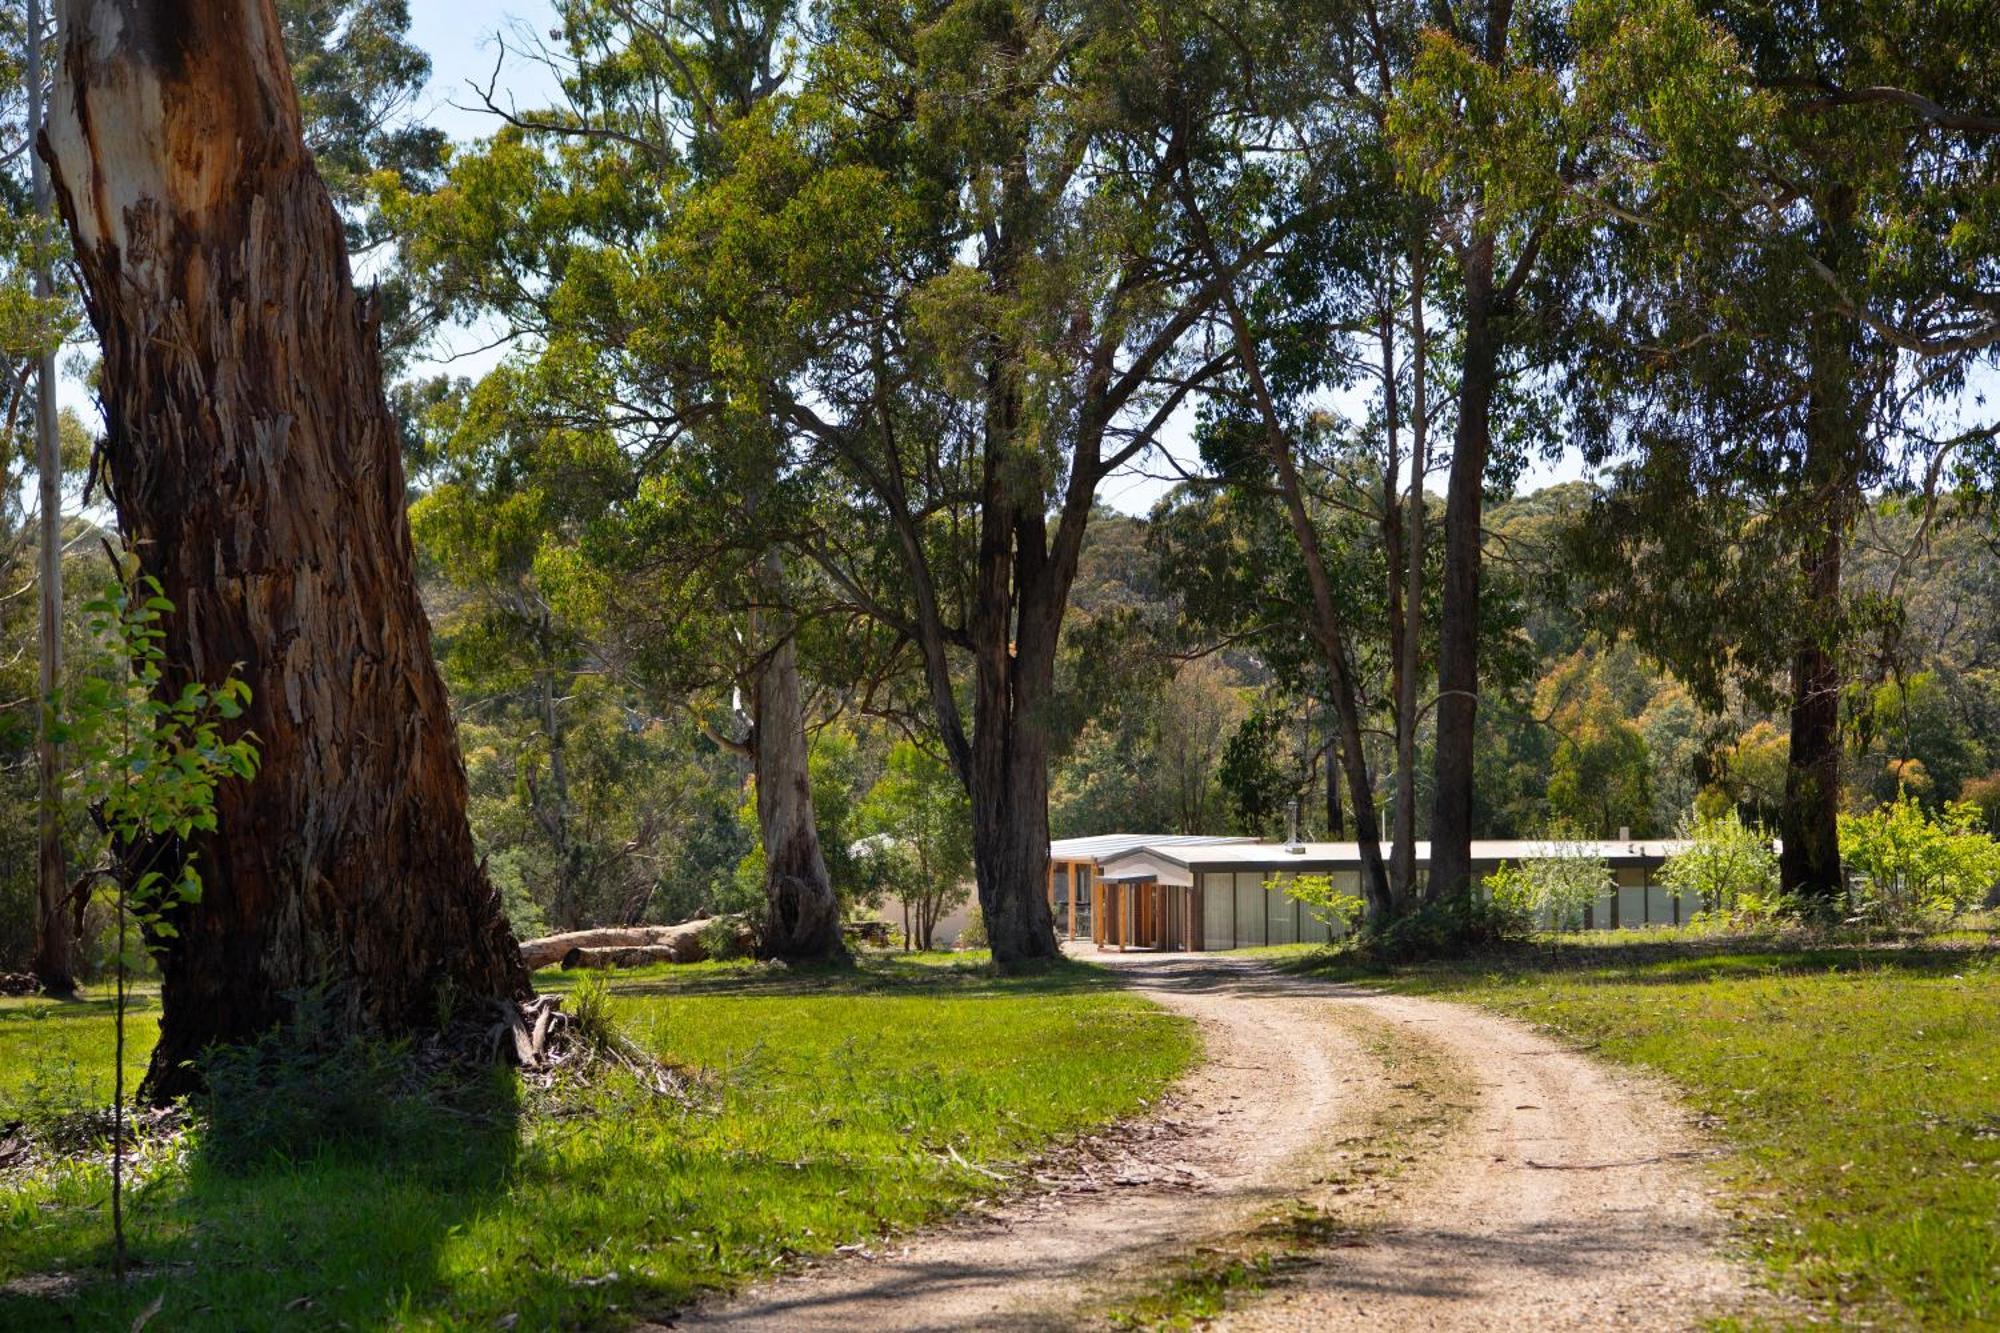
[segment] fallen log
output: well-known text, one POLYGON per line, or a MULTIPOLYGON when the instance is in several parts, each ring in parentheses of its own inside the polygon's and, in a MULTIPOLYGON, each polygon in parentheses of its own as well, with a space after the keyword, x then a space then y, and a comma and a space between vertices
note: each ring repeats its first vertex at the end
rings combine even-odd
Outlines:
POLYGON ((682 931, 698 935, 707 922, 706 918, 670 926, 608 927, 573 931, 520 942, 523 964, 531 971, 559 963, 573 948, 589 949, 654 946, 669 943, 682 931))
POLYGON ((588 948, 574 947, 560 960, 563 970, 622 968, 640 967, 656 963, 685 963, 703 961, 707 956, 707 951, 697 939, 665 945, 646 945, 588 948))
POLYGON ((578 967, 626 967, 658 962, 698 962, 710 957, 704 934, 723 922, 734 932, 736 954, 754 952, 756 936, 752 927, 742 917, 700 918, 667 926, 614 927, 575 931, 521 942, 522 962, 532 971, 559 963, 566 969, 578 967))

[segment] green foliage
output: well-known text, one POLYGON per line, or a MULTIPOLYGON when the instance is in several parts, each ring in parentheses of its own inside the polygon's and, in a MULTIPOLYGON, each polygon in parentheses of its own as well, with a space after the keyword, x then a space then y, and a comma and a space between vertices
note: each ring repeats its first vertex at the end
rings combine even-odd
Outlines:
POLYGON ((1582 928, 1586 911, 1615 885, 1609 869, 1598 856, 1570 845, 1581 836, 1574 827, 1557 825, 1548 834, 1549 841, 1532 856, 1502 866, 1486 878, 1483 886, 1494 911, 1523 930, 1574 931, 1582 928))
MULTIPOLYGON (((609 982, 601 972, 585 971, 562 997, 562 1012, 567 1015, 578 1038, 590 1050, 605 1050, 620 1038, 612 1014, 612 992, 609 982)), ((722 958, 711 949, 710 958, 722 958)))
POLYGON ((721 916, 710 919, 700 931, 700 941, 709 959, 720 962, 736 961, 751 956, 754 952, 754 933, 746 932, 742 918, 737 916, 721 916))
POLYGON ((1866 814, 1840 816, 1840 849, 1843 860, 1865 880, 1862 908, 1869 917, 1890 924, 1945 922, 1982 903, 2000 882, 2000 843, 1986 833, 1983 812, 1969 803, 1949 802, 1933 816, 1912 796, 1906 793, 1890 803, 1866 814))
POLYGON ((1514 914, 1495 905, 1486 894, 1459 894, 1437 901, 1424 902, 1380 927, 1357 935, 1354 955, 1385 963, 1464 957, 1520 937, 1524 925, 1514 914))
POLYGON ((1233 818, 1231 824, 1233 830, 1258 836, 1273 836, 1282 829, 1286 806, 1294 789, 1278 762, 1281 720, 1274 715, 1257 710, 1244 719, 1231 735, 1222 752, 1217 777, 1230 802, 1233 818))
POLYGON ((902 905, 909 930, 906 947, 930 950, 937 920, 969 897, 972 855, 969 799, 954 770, 930 752, 906 741, 891 747, 882 774, 860 804, 858 825, 864 832, 864 857, 872 882, 902 905))
POLYGON ((1365 910, 1365 902, 1359 895, 1337 888, 1331 875, 1301 875, 1284 882, 1269 878, 1264 885, 1267 892, 1281 892, 1303 904, 1317 920, 1330 928, 1335 935, 1352 932, 1360 921, 1365 910))
POLYGON ((1763 913, 1763 904, 1777 891, 1778 861, 1767 830, 1746 824, 1733 807, 1715 816, 1696 816, 1681 835, 1692 844, 1668 857, 1658 872, 1659 881, 1683 896, 1697 896, 1704 911, 1732 912, 1740 906, 1754 915, 1763 913))
POLYGON ((964 950, 983 950, 990 946, 981 907, 976 901, 970 908, 967 921, 956 942, 958 948, 964 950))
POLYGON ((243 732, 225 740, 225 724, 241 717, 250 697, 249 686, 231 675, 213 686, 190 680, 168 689, 162 620, 173 608, 154 579, 143 575, 132 586, 115 580, 84 606, 89 630, 111 661, 129 664, 129 671, 78 677, 60 702, 57 735, 80 763, 78 794, 96 812, 109 860, 104 870, 118 885, 119 910, 135 918, 153 940, 173 937, 172 911, 199 898, 202 884, 193 854, 184 847, 193 834, 216 829, 216 795, 223 780, 254 778, 259 760, 254 737, 243 732))

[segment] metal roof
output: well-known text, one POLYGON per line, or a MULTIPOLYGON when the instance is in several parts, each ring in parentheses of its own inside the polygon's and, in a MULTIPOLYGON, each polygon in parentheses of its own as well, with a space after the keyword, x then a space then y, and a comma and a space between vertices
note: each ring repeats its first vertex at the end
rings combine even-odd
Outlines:
POLYGON ((1196 835, 1157 835, 1121 833, 1053 840, 1050 846, 1050 860, 1055 861, 1091 861, 1100 862, 1109 857, 1122 855, 1144 847, 1191 847, 1254 842, 1249 837, 1220 837, 1196 835))
MULTIPOLYGON (((1288 850, 1285 844, 1234 839, 1224 842, 1145 840, 1121 852, 1099 857, 1106 867, 1118 857, 1141 854, 1185 868, 1223 871, 1235 869, 1346 869, 1360 866, 1359 844, 1351 842, 1319 842, 1303 844, 1299 850, 1288 850)), ((1583 842, 1539 840, 1473 840, 1470 857, 1474 863, 1488 864, 1561 854, 1593 857, 1614 865, 1656 863, 1691 845, 1686 840, 1626 839, 1583 842)), ((1430 843, 1421 840, 1415 844, 1416 859, 1421 865, 1430 859, 1430 843)), ((1381 847, 1386 860, 1390 845, 1385 839, 1381 847)))

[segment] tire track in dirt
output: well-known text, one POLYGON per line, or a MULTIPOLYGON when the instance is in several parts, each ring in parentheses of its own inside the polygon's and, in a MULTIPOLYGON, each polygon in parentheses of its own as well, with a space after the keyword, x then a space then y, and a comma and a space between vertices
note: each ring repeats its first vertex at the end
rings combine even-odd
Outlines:
POLYGON ((1031 1189, 965 1219, 884 1243, 884 1253, 843 1258, 715 1300, 680 1316, 669 1326, 687 1329, 1066 1329, 1101 1324, 1104 1312, 1157 1284, 1200 1245, 1229 1243, 1280 1207, 1306 1206, 1361 1229, 1333 1246, 1303 1251, 1288 1280, 1231 1314, 1227 1326, 1249 1329, 1392 1328, 1684 1328, 1743 1303, 1748 1286, 1741 1270, 1718 1256, 1721 1229, 1691 1158, 1696 1149, 1670 1099, 1656 1089, 1609 1073, 1544 1036, 1474 1009, 1287 976, 1258 961, 1210 955, 1104 957, 1139 991, 1200 1025, 1206 1054, 1134 1149, 1131 1184, 1085 1194, 1031 1189), (1458 1103, 1413 1162, 1377 1163, 1355 1137, 1443 1085, 1458 1103), (1444 1079, 1398 1085, 1371 1046, 1422 1048, 1444 1079))

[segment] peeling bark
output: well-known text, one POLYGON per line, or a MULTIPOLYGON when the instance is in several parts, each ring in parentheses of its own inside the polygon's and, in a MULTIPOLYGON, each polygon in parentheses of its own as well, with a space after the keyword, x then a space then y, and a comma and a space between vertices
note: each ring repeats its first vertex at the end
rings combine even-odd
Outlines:
POLYGON ((760 948, 765 955, 792 961, 814 961, 844 958, 847 952, 841 933, 839 907, 819 843, 811 794, 803 705, 795 642, 788 635, 772 650, 757 676, 753 693, 754 732, 752 742, 758 816, 765 857, 766 920, 760 948))
POLYGON ((195 856, 205 889, 162 944, 163 1030, 143 1092, 159 1101, 191 1087, 187 1061, 209 1043, 243 1040, 285 1017, 288 991, 325 985, 343 1022, 356 1031, 403 1032, 435 1021, 441 999, 527 996, 528 976, 469 835, 464 768, 415 583, 397 431, 383 398, 375 314, 353 288, 340 222, 301 138, 297 100, 271 0, 64 0, 59 17, 62 64, 43 152, 51 163, 103 355, 107 477, 126 541, 177 608, 167 620, 168 690, 237 673, 255 692, 244 726, 255 734, 264 761, 258 779, 221 788, 218 831, 177 850, 195 856))

